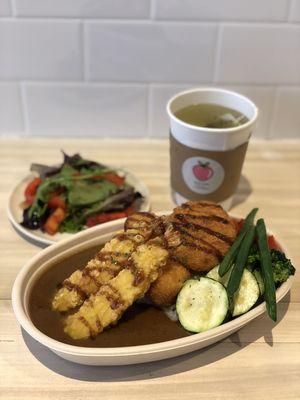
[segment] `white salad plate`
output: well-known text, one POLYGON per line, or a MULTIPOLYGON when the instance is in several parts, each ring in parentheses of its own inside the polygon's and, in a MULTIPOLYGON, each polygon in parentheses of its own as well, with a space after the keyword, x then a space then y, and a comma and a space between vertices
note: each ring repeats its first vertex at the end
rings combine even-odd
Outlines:
MULTIPOLYGON (((10 194, 7 208, 8 218, 19 234, 37 244, 46 245, 50 245, 71 237, 75 234, 65 233, 57 233, 52 236, 44 232, 39 229, 35 230, 31 230, 24 227, 20 224, 23 218, 23 211, 20 204, 25 200, 24 191, 29 182, 37 176, 37 174, 32 173, 28 175, 14 187, 10 194)), ((149 191, 145 184, 132 173, 122 169, 114 168, 119 173, 125 174, 127 183, 134 187, 135 191, 140 192, 143 198, 139 211, 149 211, 150 207, 150 196, 149 191)))
MULTIPOLYGON (((126 347, 104 348, 92 348, 75 346, 63 343, 49 337, 36 328, 30 319, 28 302, 31 289, 36 281, 48 268, 71 255, 78 253, 88 248, 102 244, 111 239, 115 232, 123 228, 124 219, 110 222, 88 229, 43 250, 25 264, 19 273, 14 284, 12 294, 12 301, 14 312, 19 323, 29 335, 64 359, 81 364, 90 365, 125 365, 155 361, 170 358, 184 354, 203 348, 221 340, 235 332, 266 311, 265 302, 237 318, 220 326, 202 333, 194 334, 183 338, 152 344, 126 347)), ((277 303, 289 292, 294 277, 291 277, 276 290, 277 303)), ((286 250, 275 235, 275 237, 288 257, 286 250)))

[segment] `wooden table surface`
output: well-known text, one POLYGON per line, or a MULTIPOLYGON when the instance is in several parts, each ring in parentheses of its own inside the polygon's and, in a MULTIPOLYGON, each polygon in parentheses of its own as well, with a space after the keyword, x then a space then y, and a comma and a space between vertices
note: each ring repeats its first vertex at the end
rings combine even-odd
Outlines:
MULTIPOLYGON (((84 156, 115 165, 123 166, 133 171, 150 187, 153 211, 165 210, 172 207, 169 191, 168 145, 167 141, 131 141, 12 139, 2 139, 0 143, 0 219, 1 223, 0 234, 1 251, 0 268, 0 399, 111 399, 164 399, 249 399, 300 399, 300 275, 296 274, 295 281, 291 291, 279 305, 279 321, 274 325, 264 314, 232 336, 206 349, 165 361, 122 367, 85 367, 62 360, 23 332, 14 317, 11 304, 11 288, 17 274, 27 260, 39 252, 40 248, 24 240, 16 233, 7 220, 6 209, 9 191, 27 173, 31 162, 54 163, 61 162, 60 148, 70 152, 80 151, 84 156)), ((300 142, 252 142, 248 151, 238 192, 232 212, 243 215, 253 207, 258 206, 269 227, 280 235, 288 249, 295 266, 300 265, 300 142)))

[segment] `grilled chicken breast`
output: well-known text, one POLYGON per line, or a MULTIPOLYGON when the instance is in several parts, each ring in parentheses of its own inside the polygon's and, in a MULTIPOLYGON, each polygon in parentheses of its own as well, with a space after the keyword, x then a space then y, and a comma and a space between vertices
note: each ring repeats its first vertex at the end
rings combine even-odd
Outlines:
POLYGON ((109 283, 102 285, 98 292, 92 295, 87 299, 76 313, 67 317, 65 321, 64 331, 74 339, 82 339, 97 335, 105 328, 112 324, 116 323, 128 307, 132 305, 134 301, 144 296, 151 283, 157 279, 161 268, 165 265, 168 257, 168 251, 164 249, 159 240, 153 240, 138 247, 127 261, 125 268, 120 271, 117 276, 109 281, 109 283))
POLYGON ((207 202, 188 202, 180 206, 175 208, 173 212, 165 221, 165 238, 170 252, 173 257, 188 268, 194 271, 208 271, 219 263, 235 239, 237 234, 235 225, 223 208, 215 203, 207 202))

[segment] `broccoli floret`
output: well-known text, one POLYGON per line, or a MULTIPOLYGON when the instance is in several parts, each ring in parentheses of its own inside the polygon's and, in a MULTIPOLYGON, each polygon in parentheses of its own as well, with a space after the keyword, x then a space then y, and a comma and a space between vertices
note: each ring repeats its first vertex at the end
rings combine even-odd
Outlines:
POLYGON ((277 250, 272 249, 271 252, 271 256, 273 271, 274 281, 276 285, 277 285, 284 282, 288 279, 290 275, 294 275, 295 271, 295 269, 292 264, 290 260, 286 258, 285 254, 277 250))
MULTIPOLYGON (((272 249, 271 252, 271 257, 273 272, 274 281, 276 286, 278 286, 289 278, 290 275, 294 275, 295 269, 292 264, 290 260, 286 258, 285 254, 278 250, 272 249)), ((248 257, 247 262, 247 268, 251 271, 260 270, 260 258, 258 249, 256 245, 254 245, 251 250, 248 257)))
POLYGON ((258 249, 256 245, 253 245, 248 256, 247 261, 247 268, 251 271, 255 270, 260 268, 260 258, 258 249))

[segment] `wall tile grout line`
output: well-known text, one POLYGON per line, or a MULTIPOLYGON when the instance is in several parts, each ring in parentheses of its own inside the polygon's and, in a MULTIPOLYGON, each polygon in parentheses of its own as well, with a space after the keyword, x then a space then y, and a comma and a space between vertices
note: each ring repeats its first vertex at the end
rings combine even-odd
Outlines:
MULTIPOLYGON (((69 88, 74 86, 85 87, 85 86, 90 87, 118 87, 120 86, 125 88, 128 87, 144 87, 149 84, 149 82, 141 81, 140 82, 128 81, 121 82, 115 81, 95 81, 89 80, 85 81, 77 80, 68 81, 60 80, 52 80, 54 81, 46 80, 23 80, 23 82, 29 85, 43 86, 48 87, 55 86, 59 86, 69 88)), ((7 82, 3 80, 0 83, 7 82)), ((15 82, 15 80, 11 80, 11 82, 15 82)))
POLYGON ((150 12, 149 19, 152 20, 156 20, 156 1, 154 0, 150 0, 150 12))
POLYGON ((30 134, 30 127, 29 118, 28 105, 26 93, 26 86, 25 82, 21 82, 23 81, 19 82, 20 92, 21 101, 22 113, 24 125, 24 132, 25 136, 29 136, 30 134))
MULTIPOLYGON (((249 27, 247 26, 260 27, 270 26, 277 27, 291 27, 300 26, 300 21, 280 20, 239 20, 232 20, 210 19, 200 20, 178 19, 170 19, 128 18, 111 18, 89 17, 83 17, 83 18, 76 16, 72 17, 62 16, 64 17, 56 16, 23 16, 13 15, 11 16, 0 16, 0 21, 6 21, 33 22, 42 21, 47 23, 60 22, 70 23, 79 22, 83 20, 88 23, 98 23, 109 24, 113 23, 126 24, 155 24, 159 25, 163 24, 174 25, 201 25, 205 26, 215 25, 221 23, 225 26, 233 26, 235 25, 249 27)), ((14 6, 12 11, 16 12, 14 6)), ((11 0, 13 5, 15 0, 11 0)))
POLYGON ((89 79, 87 78, 88 72, 88 58, 89 56, 88 51, 88 47, 86 44, 86 27, 85 22, 83 19, 81 22, 81 28, 80 32, 81 36, 80 41, 82 57, 82 76, 83 82, 85 82, 89 79))
POLYGON ((214 65, 213 80, 213 84, 216 84, 218 80, 219 72, 219 67, 221 50, 221 46, 223 30, 222 24, 220 23, 217 28, 216 41, 215 46, 214 65))
MULTIPOLYGON (((288 19, 268 20, 254 20, 216 19, 188 19, 190 18, 182 19, 171 19, 155 18, 155 10, 150 9, 150 17, 153 13, 153 19, 142 17, 144 18, 136 18, 108 17, 110 18, 102 17, 91 17, 85 16, 82 18, 79 16, 46 16, 48 15, 33 16, 19 15, 17 14, 14 6, 12 8, 13 14, 0 16, 0 20, 15 21, 13 20, 24 21, 29 21, 36 22, 34 21, 65 22, 72 22, 82 20, 82 19, 88 22, 119 23, 155 23, 162 24, 166 23, 171 24, 215 24, 217 23, 237 25, 251 25, 270 26, 268 25, 289 26, 300 25, 300 21, 292 21, 288 19)), ((287 17, 289 14, 291 9, 287 8, 287 17)), ((12 5, 14 5, 15 0, 10 0, 12 5)))
POLYGON ((10 0, 10 4, 11 8, 12 16, 13 19, 18 16, 17 13, 16 0, 10 0))
MULTIPOLYGON (((52 85, 59 85, 68 87, 74 85, 86 85, 90 86, 94 85, 99 86, 135 86, 156 85, 167 88, 175 85, 186 86, 196 85, 200 86, 204 86, 211 85, 215 83, 219 86, 233 86, 237 88, 251 87, 252 88, 268 88, 283 87, 299 89, 300 88, 300 84, 287 83, 283 82, 275 83, 267 83, 231 82, 224 82, 220 81, 216 82, 212 81, 203 82, 191 81, 190 82, 177 80, 177 81, 166 82, 158 81, 132 81, 128 80, 124 81, 100 80, 89 80, 85 81, 77 80, 43 80, 21 79, 26 84, 51 86, 52 85)), ((0 83, 11 82, 16 82, 16 79, 0 79, 0 83)))
POLYGON ((291 22, 293 21, 290 21, 291 17, 292 8, 292 4, 293 0, 289 0, 287 6, 286 10, 285 21, 290 23, 291 22))

